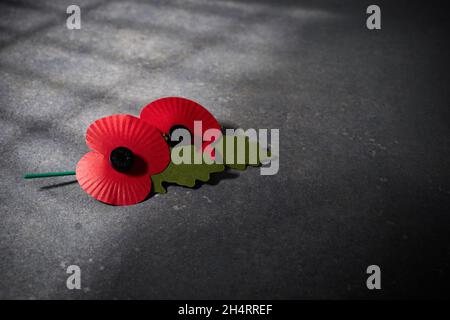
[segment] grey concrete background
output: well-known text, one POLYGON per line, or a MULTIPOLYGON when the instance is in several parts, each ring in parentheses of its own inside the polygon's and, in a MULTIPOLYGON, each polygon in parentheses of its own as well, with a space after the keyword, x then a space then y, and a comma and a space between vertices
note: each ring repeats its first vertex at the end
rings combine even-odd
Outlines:
POLYGON ((257 298, 373 298, 448 297, 449 252, 449 94, 447 19, 440 7, 401 1, 378 2, 382 8, 382 31, 370 32, 365 27, 367 1, 314 1, 148 1, 42 1, 13 0, 0 2, 0 171, 0 299, 257 298), (71 177, 27 181, 21 180, 23 173, 73 169, 87 149, 84 140, 85 129, 95 119, 115 113, 138 114, 141 107, 156 98, 171 95, 185 96, 204 104, 221 122, 245 128, 279 128, 281 133, 281 167, 278 176, 259 176, 259 169, 227 173, 194 190, 171 186, 168 193, 131 207, 111 207, 89 198, 71 177), (382 270, 382 291, 370 292, 365 287, 367 265, 378 264, 382 270), (66 30, 66 8, 71 2, 82 6, 82 30, 66 30), (74 263, 82 268, 82 290, 67 291, 65 268, 74 263))

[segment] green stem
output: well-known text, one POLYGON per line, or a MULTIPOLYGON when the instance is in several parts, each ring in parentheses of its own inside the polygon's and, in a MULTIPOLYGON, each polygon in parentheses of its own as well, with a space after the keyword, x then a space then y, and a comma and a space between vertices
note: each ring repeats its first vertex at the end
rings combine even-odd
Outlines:
POLYGON ((74 175, 77 173, 74 171, 65 171, 61 172, 53 172, 41 173, 37 173, 25 174, 23 178, 25 179, 42 178, 60 176, 74 175))

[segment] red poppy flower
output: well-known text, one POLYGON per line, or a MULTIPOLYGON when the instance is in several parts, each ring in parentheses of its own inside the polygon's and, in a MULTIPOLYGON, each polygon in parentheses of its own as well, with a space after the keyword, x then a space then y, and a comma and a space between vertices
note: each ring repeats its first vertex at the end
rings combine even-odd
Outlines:
POLYGON ((145 199, 151 190, 151 175, 163 172, 170 160, 169 149, 159 131, 154 127, 136 117, 129 115, 114 115, 97 120, 89 126, 86 135, 86 142, 91 151, 81 158, 76 167, 76 175, 80 185, 88 194, 100 201, 114 205, 129 205, 138 203, 145 199))
MULTIPOLYGON (((165 135, 170 136, 173 130, 181 127, 187 129, 193 138, 195 133, 203 137, 204 132, 209 129, 213 128, 221 130, 221 126, 211 113, 201 105, 191 100, 179 97, 169 97, 156 100, 147 105, 141 110, 140 117, 141 119, 158 128, 165 135), (202 128, 201 132, 194 132, 194 121, 202 121, 202 128)), ((203 150, 210 142, 207 141, 202 144, 203 150)))

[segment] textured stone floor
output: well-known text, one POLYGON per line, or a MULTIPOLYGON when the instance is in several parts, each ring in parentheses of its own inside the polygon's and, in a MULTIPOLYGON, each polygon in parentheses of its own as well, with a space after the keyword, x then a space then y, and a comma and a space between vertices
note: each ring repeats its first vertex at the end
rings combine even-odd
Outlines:
POLYGON ((19 299, 162 298, 325 298, 448 297, 449 248, 449 93, 448 54, 445 12, 401 1, 394 6, 382 3, 382 31, 371 32, 365 28, 365 2, 317 1, 100 1, 0 1, 0 298, 19 299), (87 196, 72 177, 26 181, 21 178, 24 173, 72 169, 87 150, 83 136, 87 127, 95 119, 115 113, 137 114, 142 106, 156 98, 173 95, 188 97, 203 104, 225 125, 247 128, 279 128, 281 137, 280 172, 274 176, 259 176, 259 169, 227 173, 194 190, 171 186, 168 193, 130 207, 109 207, 87 196), (367 265, 378 264, 382 270, 382 291, 370 292, 365 287, 367 265), (65 25, 67 5, 74 3, 81 5, 82 30, 68 30, 65 25), (82 290, 66 290, 66 268, 73 263, 82 269, 82 290))

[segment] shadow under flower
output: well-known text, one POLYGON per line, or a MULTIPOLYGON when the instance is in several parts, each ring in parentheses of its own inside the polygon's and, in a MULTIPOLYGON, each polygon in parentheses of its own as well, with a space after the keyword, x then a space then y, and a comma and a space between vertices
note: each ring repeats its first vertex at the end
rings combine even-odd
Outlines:
POLYGON ((41 191, 43 191, 60 187, 71 185, 79 182, 76 180, 70 180, 72 181, 60 182, 62 183, 53 184, 41 187, 40 190, 41 191))

